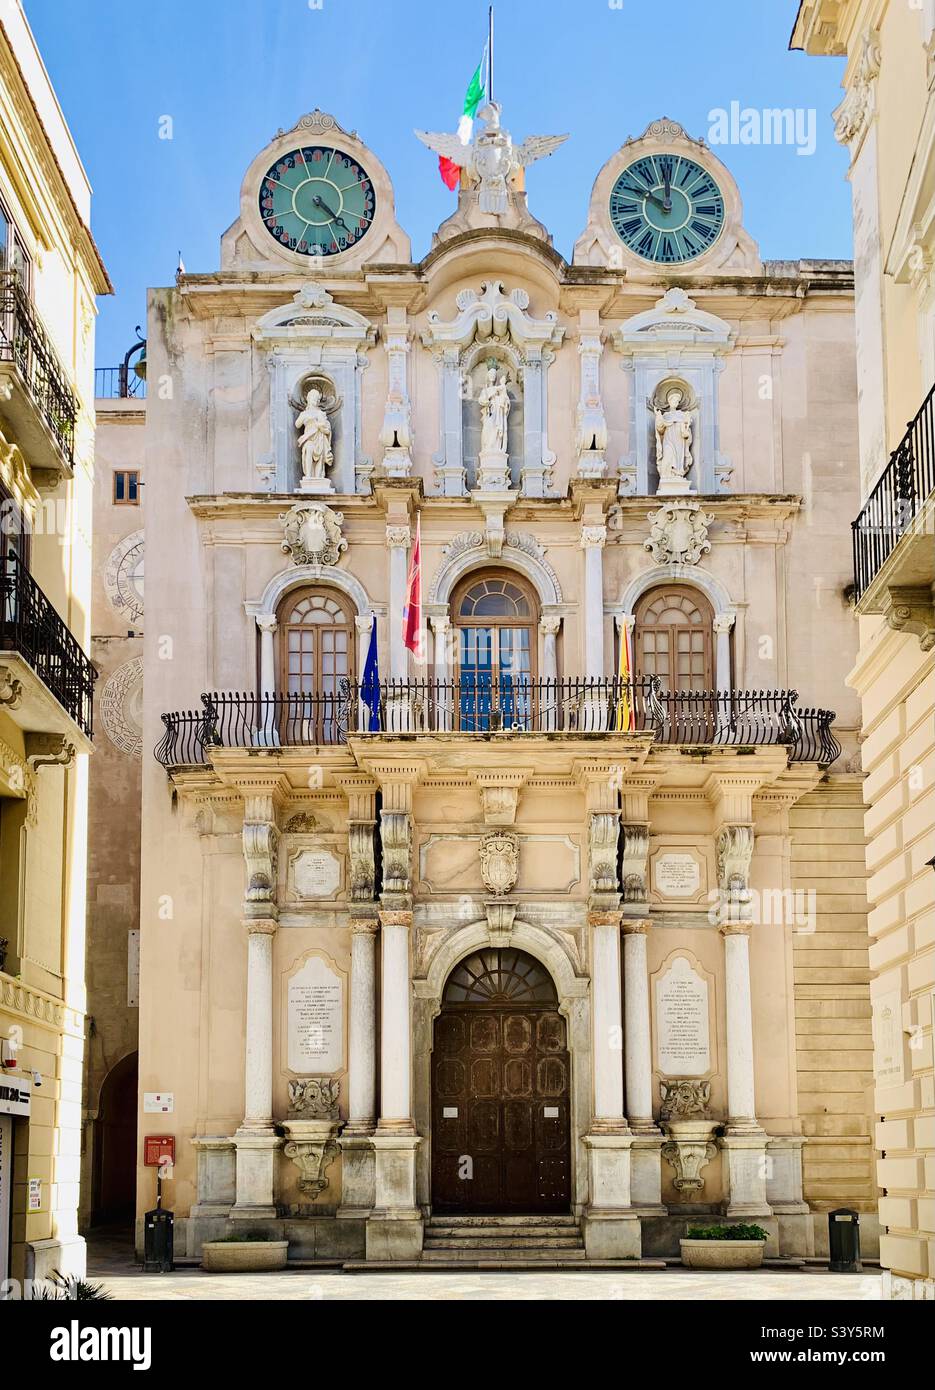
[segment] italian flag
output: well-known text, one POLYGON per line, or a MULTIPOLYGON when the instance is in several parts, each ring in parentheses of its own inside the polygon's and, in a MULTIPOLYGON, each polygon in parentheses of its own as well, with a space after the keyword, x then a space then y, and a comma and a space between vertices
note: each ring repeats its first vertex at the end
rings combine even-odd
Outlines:
MULTIPOLYGON (((484 69, 487 58, 486 45, 484 54, 472 76, 465 95, 462 114, 458 126, 458 134, 462 144, 466 146, 470 143, 473 127, 473 118, 485 95, 485 84, 484 69)), ((442 180, 449 189, 454 190, 460 181, 460 166, 452 160, 442 155, 439 159, 439 170, 442 180)))

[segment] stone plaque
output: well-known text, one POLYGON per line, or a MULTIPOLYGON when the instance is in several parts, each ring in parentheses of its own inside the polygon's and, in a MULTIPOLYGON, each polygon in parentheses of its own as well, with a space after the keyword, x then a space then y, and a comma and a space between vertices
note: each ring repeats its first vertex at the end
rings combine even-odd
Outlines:
POLYGON ((892 990, 874 999, 872 1003, 872 1030, 874 1045, 874 1076, 876 1081, 883 1085, 901 1084, 904 1079, 902 1019, 902 1002, 900 990, 892 990))
POLYGON ((687 1077, 703 1075, 711 1069, 708 988, 707 981, 695 971, 688 958, 676 957, 655 983, 655 998, 657 1069, 664 1076, 687 1077))
POLYGON ((288 981, 287 1007, 288 1069, 298 1074, 330 1074, 344 1069, 344 980, 322 957, 311 956, 288 981))
POLYGON ((333 897, 340 887, 341 877, 341 865, 337 857, 328 849, 305 849, 298 853, 293 860, 293 880, 294 890, 297 896, 304 899, 324 898, 333 897))
POLYGON ((692 898, 697 895, 701 886, 701 865, 691 852, 667 851, 656 856, 653 862, 654 866, 655 887, 658 893, 666 898, 683 899, 692 898))

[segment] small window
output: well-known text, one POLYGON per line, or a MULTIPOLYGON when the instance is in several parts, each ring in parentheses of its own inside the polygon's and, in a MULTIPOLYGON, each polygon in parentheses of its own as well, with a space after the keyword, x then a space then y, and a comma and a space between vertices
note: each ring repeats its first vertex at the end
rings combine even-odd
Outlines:
POLYGON ((30 256, 12 218, 4 205, 0 201, 0 271, 15 271, 23 289, 28 295, 31 291, 31 272, 32 264, 30 256))
POLYGON ((116 505, 139 505, 140 476, 138 471, 118 470, 113 474, 113 500, 116 505))

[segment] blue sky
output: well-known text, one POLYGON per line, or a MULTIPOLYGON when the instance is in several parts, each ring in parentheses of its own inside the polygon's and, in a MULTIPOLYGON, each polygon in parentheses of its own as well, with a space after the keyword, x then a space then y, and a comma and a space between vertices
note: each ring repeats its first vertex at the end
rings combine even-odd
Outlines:
MULTIPOLYGON (((97 359, 102 366, 118 362, 144 315, 146 286, 172 283, 179 248, 189 272, 217 268, 220 235, 234 219, 245 167, 276 132, 316 106, 329 111, 377 152, 394 180, 398 218, 412 239, 414 258, 426 254, 432 232, 455 204, 438 177, 434 156, 416 141, 412 129, 453 130, 486 34, 486 4, 471 0, 137 0, 24 0, 27 13, 94 188, 93 229, 118 293, 101 301, 97 359), (172 117, 173 139, 159 139, 160 117, 172 117)), ((851 255, 851 222, 846 152, 834 142, 830 113, 839 100, 843 60, 810 58, 787 50, 797 0, 502 0, 496 7, 494 94, 504 107, 504 124, 518 140, 531 133, 571 133, 567 144, 528 175, 529 202, 566 258, 584 225, 593 178, 614 149, 661 114, 677 119, 692 135, 708 137, 711 109, 741 107, 815 110, 817 140, 813 155, 798 155, 794 146, 730 145, 717 148, 740 184, 747 227, 767 258, 851 255)))

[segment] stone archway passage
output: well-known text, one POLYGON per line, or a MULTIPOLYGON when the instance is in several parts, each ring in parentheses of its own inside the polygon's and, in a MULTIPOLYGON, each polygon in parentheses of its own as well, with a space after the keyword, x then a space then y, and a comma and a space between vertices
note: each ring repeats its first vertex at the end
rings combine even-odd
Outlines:
POLYGON ((565 1025, 552 978, 536 959, 516 949, 484 948, 456 965, 445 986, 441 1011, 435 1021, 432 1066, 432 1211, 444 1213, 512 1213, 567 1212, 570 1205, 570 1064, 565 1025))

